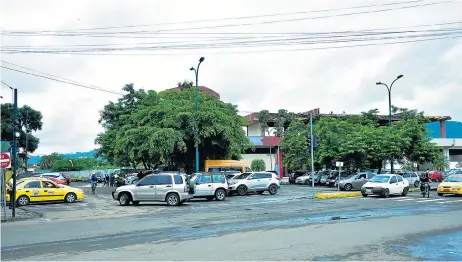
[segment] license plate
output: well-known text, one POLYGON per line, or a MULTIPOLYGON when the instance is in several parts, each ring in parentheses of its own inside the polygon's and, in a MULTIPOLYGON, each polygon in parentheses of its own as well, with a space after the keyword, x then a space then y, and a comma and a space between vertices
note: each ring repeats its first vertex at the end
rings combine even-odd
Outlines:
POLYGON ((368 189, 366 189, 366 193, 372 193, 372 190, 368 189))
POLYGON ((451 190, 449 189, 443 189, 443 192, 449 192, 451 190))

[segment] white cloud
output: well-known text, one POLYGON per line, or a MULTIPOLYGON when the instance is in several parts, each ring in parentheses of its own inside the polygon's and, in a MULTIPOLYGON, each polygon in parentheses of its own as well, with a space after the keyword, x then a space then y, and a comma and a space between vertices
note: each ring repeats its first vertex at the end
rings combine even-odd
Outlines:
MULTIPOLYGON (((449 115, 458 120, 462 120, 462 84, 462 41, 458 39, 339 49, 281 52, 216 54, 227 51, 223 49, 191 51, 186 55, 92 55, 2 54, 2 60, 118 92, 124 84, 133 82, 137 88, 153 89, 158 91, 175 86, 177 82, 194 77, 188 68, 196 65, 200 54, 207 57, 201 66, 199 83, 220 92, 223 100, 238 104, 241 111, 276 110, 281 108, 300 112, 319 107, 322 112, 359 112, 378 107, 385 114, 388 108, 388 97, 384 87, 374 85, 378 81, 389 83, 399 74, 405 74, 393 87, 393 104, 403 107, 417 108, 436 115, 449 115)), ((147 24, 172 23, 184 21, 213 19, 369 5, 386 2, 366 1, 315 1, 293 0, 290 5, 282 1, 215 1, 209 0, 187 1, 139 1, 5 1, 1 3, 2 30, 57 30, 147 24)), ((97 122, 98 113, 109 100, 115 100, 117 95, 94 91, 21 74, 1 69, 1 79, 19 89, 19 103, 30 105, 44 114, 44 129, 36 134, 42 140, 37 153, 84 151, 94 148, 93 139, 102 129, 97 122)), ((321 32, 399 27, 459 21, 462 2, 454 1, 449 3, 392 11, 280 23, 202 30, 208 32, 321 32)), ((61 37, 1 37, 2 46, 20 45, 31 46, 109 44, 131 45, 138 43, 197 41, 194 36, 166 35, 153 39, 61 37)), ((335 14, 335 12, 315 13, 237 21, 224 21, 119 29, 119 31, 138 30, 154 30, 230 24, 289 18, 316 17, 335 14)), ((2 87, 3 101, 11 101, 11 95, 2 87)), ((313 48, 310 45, 274 48, 280 49, 313 48)), ((260 47, 252 49, 233 49, 229 52, 265 49, 260 47)), ((342 13, 363 11, 365 9, 351 9, 342 13)))

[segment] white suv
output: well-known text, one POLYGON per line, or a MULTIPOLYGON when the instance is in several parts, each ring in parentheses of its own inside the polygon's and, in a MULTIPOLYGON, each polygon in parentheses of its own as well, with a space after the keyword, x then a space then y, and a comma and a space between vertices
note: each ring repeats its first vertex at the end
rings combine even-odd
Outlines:
POLYGON ((138 205, 140 201, 159 202, 165 202, 170 206, 179 205, 191 199, 194 193, 194 189, 189 187, 187 182, 185 176, 179 174, 165 173, 161 173, 159 174, 148 175, 135 184, 122 186, 117 188, 112 193, 113 199, 119 201, 120 205, 124 206, 129 205, 131 201, 134 205, 138 205))
POLYGON ((242 196, 246 195, 249 192, 256 192, 260 194, 267 190, 271 195, 275 195, 280 187, 280 182, 278 178, 274 173, 266 172, 250 172, 248 173, 244 173, 235 177, 229 181, 229 186, 230 194, 233 194, 235 192, 242 196))
POLYGON ((194 198, 205 198, 209 201, 215 199, 219 201, 224 201, 228 193, 228 183, 225 174, 219 173, 206 173, 202 174, 198 174, 193 177, 190 181, 195 184, 195 189, 194 198))

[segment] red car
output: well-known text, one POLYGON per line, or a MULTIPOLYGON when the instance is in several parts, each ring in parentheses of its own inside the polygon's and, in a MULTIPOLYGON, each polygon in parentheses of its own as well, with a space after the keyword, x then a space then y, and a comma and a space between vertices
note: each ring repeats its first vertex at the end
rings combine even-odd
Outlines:
POLYGON ((45 174, 41 174, 33 175, 33 177, 43 177, 51 180, 57 184, 66 185, 67 185, 66 180, 66 179, 62 174, 56 173, 43 173, 45 174))
POLYGON ((61 173, 62 177, 63 175, 67 181, 67 185, 69 185, 70 184, 72 180, 70 176, 67 174, 61 173))
POLYGON ((432 181, 439 182, 443 181, 443 173, 442 171, 438 171, 434 170, 436 171, 430 171, 429 173, 429 177, 431 180, 432 181))

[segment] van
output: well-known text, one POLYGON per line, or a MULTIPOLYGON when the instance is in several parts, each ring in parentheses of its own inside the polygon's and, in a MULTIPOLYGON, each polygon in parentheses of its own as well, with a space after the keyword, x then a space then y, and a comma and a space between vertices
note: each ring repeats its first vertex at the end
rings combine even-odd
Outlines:
POLYGON ((237 171, 243 173, 247 172, 251 172, 251 170, 247 163, 241 161, 233 160, 206 160, 205 163, 205 172, 220 172, 233 171, 237 171))

